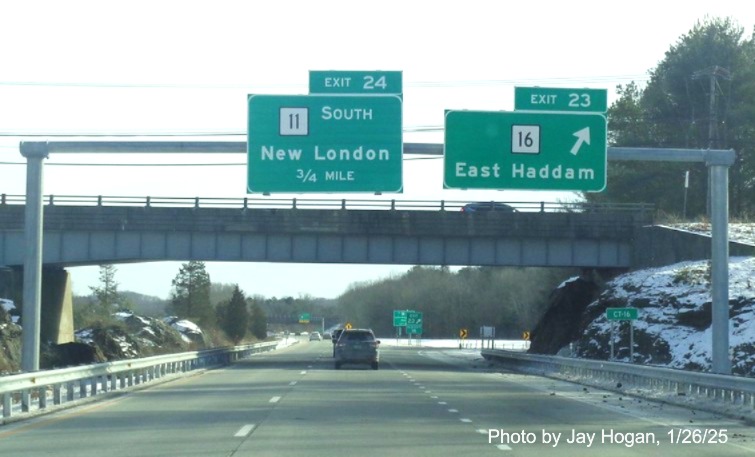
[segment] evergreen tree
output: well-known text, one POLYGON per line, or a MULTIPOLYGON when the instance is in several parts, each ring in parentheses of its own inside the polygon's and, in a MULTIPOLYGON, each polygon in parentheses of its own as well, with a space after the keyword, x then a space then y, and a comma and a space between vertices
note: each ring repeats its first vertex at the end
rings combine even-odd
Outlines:
POLYGON ((214 326, 216 322, 214 311, 210 303, 210 276, 206 271, 204 262, 198 261, 191 261, 182 265, 177 275, 172 282, 173 290, 171 296, 171 311, 180 317, 190 319, 203 326, 214 326))
POLYGON ((257 300, 252 300, 251 307, 250 330, 253 336, 260 340, 264 340, 267 336, 267 318, 264 311, 257 300))
POLYGON ((219 321, 221 328, 232 341, 237 344, 243 339, 247 332, 250 319, 250 315, 247 307, 246 298, 237 285, 234 288, 231 299, 221 308, 222 312, 219 321))
POLYGON ((99 282, 99 286, 89 288, 97 301, 98 306, 104 311, 109 313, 116 309, 120 300, 120 296, 118 290, 118 284, 115 280, 115 274, 117 270, 112 264, 100 265, 99 282))

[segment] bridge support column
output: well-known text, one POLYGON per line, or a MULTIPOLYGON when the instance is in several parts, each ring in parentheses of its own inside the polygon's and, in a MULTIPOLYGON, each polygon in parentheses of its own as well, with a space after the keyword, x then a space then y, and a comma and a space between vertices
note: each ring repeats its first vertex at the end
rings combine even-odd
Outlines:
POLYGON ((43 268, 41 336, 42 341, 49 341, 56 344, 74 342, 73 301, 70 273, 62 268, 43 268))
MULTIPOLYGON (((74 341, 73 299, 70 275, 64 268, 52 268, 44 267, 42 271, 40 310, 40 336, 39 341, 49 341, 56 344, 60 344, 74 341)), ((18 308, 22 306, 21 292, 24 286, 23 270, 19 268, 11 268, 6 272, 0 271, 0 297, 12 299, 18 308)), ((24 316, 22 316, 22 327, 24 316)))
POLYGON ((14 267, 0 267, 0 298, 10 299, 18 306, 20 306, 22 293, 21 288, 21 280, 20 282, 22 268, 14 267))

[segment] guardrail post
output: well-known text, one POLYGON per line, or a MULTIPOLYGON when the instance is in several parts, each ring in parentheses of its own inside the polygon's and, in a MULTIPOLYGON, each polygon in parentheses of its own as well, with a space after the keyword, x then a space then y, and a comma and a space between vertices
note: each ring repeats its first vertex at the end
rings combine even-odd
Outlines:
POLYGON ((45 386, 39 388, 38 393, 39 396, 38 403, 40 409, 46 409, 47 407, 47 390, 45 386))
POLYGON ((54 195, 50 194, 52 195, 49 195, 49 206, 54 206, 54 195))
POLYGON ((391 210, 395 210, 395 199, 392 199, 391 202, 391 210))
POLYGON ((0 204, 5 205, 6 203, 6 193, 5 195, 4 193, 0 195, 0 204))
POLYGON ((55 384, 53 387, 53 403, 54 405, 58 405, 62 404, 62 384, 55 384))
POLYGON ((199 204, 200 200, 199 197, 195 197, 195 203, 194 207, 197 208, 201 207, 200 206, 199 204))
POLYGON ((150 207, 151 205, 151 198, 152 197, 148 196, 146 198, 146 207, 150 207))
POLYGON ((443 200, 441 200, 440 205, 440 211, 445 211, 445 201, 443 200))
POLYGON ((100 195, 98 195, 97 200, 97 206, 102 206, 102 196, 100 195))
POLYGON ((7 393, 3 394, 2 402, 3 406, 3 418, 7 418, 11 417, 12 413, 12 394, 10 393, 7 393))
POLYGON ((22 412, 28 412, 30 411, 31 403, 31 395, 29 390, 27 389, 26 389, 21 392, 21 408, 22 412))
POLYGON ((245 197, 243 200, 243 208, 244 210, 248 209, 248 198, 245 197))
POLYGON ((82 378, 79 382, 79 398, 85 398, 87 397, 86 380, 82 378))
POLYGON ((543 213, 545 212, 544 207, 545 209, 545 202, 541 201, 540 204, 540 212, 543 213))
POLYGON ((75 387, 74 382, 68 382, 66 385, 66 401, 73 401, 75 397, 75 387))
POLYGON ((297 209, 297 200, 298 199, 294 198, 292 200, 292 209, 297 209))
POLYGON ((344 210, 346 209, 346 199, 342 199, 341 204, 341 209, 344 210))

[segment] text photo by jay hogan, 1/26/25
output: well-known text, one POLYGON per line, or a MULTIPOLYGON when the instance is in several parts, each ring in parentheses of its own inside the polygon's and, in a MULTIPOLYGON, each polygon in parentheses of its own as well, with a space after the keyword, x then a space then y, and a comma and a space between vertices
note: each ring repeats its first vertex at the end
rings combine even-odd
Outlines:
POLYGON ((511 445, 531 444, 548 445, 553 447, 566 446, 582 446, 586 448, 590 448, 595 445, 618 445, 630 448, 642 446, 682 445, 719 444, 726 444, 729 440, 728 429, 718 428, 705 429, 699 428, 669 428, 665 433, 647 432, 622 432, 612 428, 604 428, 597 431, 578 431, 574 429, 564 432, 552 432, 542 428, 536 431, 497 429, 490 429, 486 431, 488 444, 511 445))

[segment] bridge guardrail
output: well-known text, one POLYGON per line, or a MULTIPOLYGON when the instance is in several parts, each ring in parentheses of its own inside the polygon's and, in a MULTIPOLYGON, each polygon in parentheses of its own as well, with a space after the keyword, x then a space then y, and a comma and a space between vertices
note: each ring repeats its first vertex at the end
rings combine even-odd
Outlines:
POLYGON ((170 375, 176 375, 198 369, 228 364, 257 353, 275 349, 280 342, 274 341, 233 347, 155 356, 145 358, 124 360, 51 370, 11 375, 0 377, 0 397, 2 401, 2 416, 0 424, 9 423, 17 412, 22 417, 34 412, 46 411, 50 403, 54 406, 59 406, 103 393, 124 389, 160 379, 170 375))
MULTIPOLYGON (((405 210, 460 211, 462 207, 471 202, 465 201, 447 201, 379 199, 325 199, 303 198, 243 198, 120 196, 45 195, 42 200, 45 205, 112 206, 172 207, 262 209, 266 208, 291 209, 340 209, 363 210, 405 210)), ((639 203, 598 203, 576 202, 542 202, 504 202, 521 212, 592 212, 615 211, 642 212, 651 213, 654 209, 653 204, 639 203)), ((25 205, 25 195, 0 194, 0 205, 25 205)))
POLYGON ((482 355, 487 359, 494 359, 505 367, 515 371, 573 381, 630 395, 701 409, 706 409, 724 414, 749 415, 751 421, 755 418, 755 378, 721 375, 626 363, 518 353, 502 350, 481 350, 482 355), (699 400, 714 400, 704 402, 699 400))

